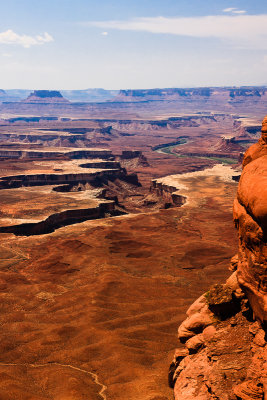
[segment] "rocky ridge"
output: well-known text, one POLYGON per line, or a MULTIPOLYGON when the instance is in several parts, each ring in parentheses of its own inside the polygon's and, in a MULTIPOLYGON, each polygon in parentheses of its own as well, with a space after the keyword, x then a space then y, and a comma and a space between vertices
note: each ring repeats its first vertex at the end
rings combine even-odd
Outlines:
POLYGON ((245 154, 243 164, 243 170, 238 188, 237 196, 234 203, 234 222, 238 231, 239 241, 238 254, 232 258, 230 269, 234 271, 225 284, 215 285, 188 308, 186 320, 181 324, 178 330, 178 335, 180 342, 185 344, 185 348, 176 350, 169 372, 169 385, 174 388, 174 395, 176 400, 206 400, 210 399, 231 400, 249 400, 256 399, 263 400, 267 395, 267 349, 266 342, 267 296, 266 276, 267 254, 266 238, 267 218, 267 117, 262 123, 262 135, 258 142, 249 148, 245 154))

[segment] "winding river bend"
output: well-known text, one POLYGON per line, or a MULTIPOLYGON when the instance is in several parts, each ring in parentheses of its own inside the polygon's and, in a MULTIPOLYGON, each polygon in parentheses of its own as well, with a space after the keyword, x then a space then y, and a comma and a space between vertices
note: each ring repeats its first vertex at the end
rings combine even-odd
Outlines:
POLYGON ((184 145, 188 143, 189 142, 187 137, 181 137, 180 139, 174 142, 158 145, 152 148, 152 150, 157 152, 159 153, 163 153, 173 155, 177 157, 190 157, 206 159, 213 160, 218 162, 224 165, 235 164, 238 162, 238 159, 233 157, 229 153, 229 157, 225 154, 201 154, 193 154, 189 152, 188 153, 180 154, 173 151, 176 147, 184 145))
POLYGON ((188 141, 187 137, 182 137, 178 139, 176 140, 178 141, 158 145, 152 148, 152 150, 157 152, 159 153, 174 154, 174 155, 176 154, 172 152, 172 149, 178 146, 188 143, 188 141))

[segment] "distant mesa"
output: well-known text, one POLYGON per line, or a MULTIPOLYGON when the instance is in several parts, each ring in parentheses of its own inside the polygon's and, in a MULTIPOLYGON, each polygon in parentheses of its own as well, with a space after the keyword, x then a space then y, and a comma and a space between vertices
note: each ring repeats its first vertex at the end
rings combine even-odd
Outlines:
POLYGON ((50 97, 48 98, 57 97, 61 98, 63 97, 59 91, 55 91, 41 90, 37 90, 35 91, 28 97, 33 96, 40 98, 45 98, 50 97))
POLYGON ((59 91, 41 90, 35 90, 22 102, 29 103, 67 103, 70 101, 66 99, 65 99, 59 91))
POLYGON ((250 87, 212 87, 178 88, 152 89, 122 90, 116 95, 112 101, 119 102, 129 102, 152 101, 160 101, 164 100, 171 101, 179 101, 185 103, 192 100, 203 101, 218 101, 226 103, 228 102, 232 104, 237 102, 241 102, 250 100, 255 101, 266 97, 266 87, 257 87, 254 86, 250 87))
POLYGON ((176 88, 154 89, 148 89, 126 90, 121 90, 118 94, 114 99, 114 101, 138 101, 147 100, 177 100, 181 98, 194 97, 207 97, 207 98, 211 96, 212 92, 211 88, 207 87, 207 88, 203 87, 204 88, 176 88))
MULTIPOLYGON (((62 90, 59 92, 63 97, 71 102, 87 103, 88 102, 105 102, 113 99, 119 92, 119 90, 107 90, 100 88, 94 88, 96 89, 74 90, 62 90)), ((14 102, 25 101, 29 95, 33 95, 33 93, 40 92, 49 92, 46 90, 37 90, 35 91, 27 89, 9 89, 5 90, 5 95, 1 93, 1 88, 0 90, 0 99, 4 98, 5 101, 14 102)), ((50 91, 52 93, 56 91, 50 91)))

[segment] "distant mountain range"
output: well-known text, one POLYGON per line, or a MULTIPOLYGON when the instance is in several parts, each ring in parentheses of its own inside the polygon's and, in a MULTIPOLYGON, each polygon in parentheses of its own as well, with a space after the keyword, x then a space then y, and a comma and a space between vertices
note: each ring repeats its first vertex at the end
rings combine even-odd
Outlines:
POLYGON ((133 115, 145 114, 152 115, 156 112, 180 113, 185 112, 211 112, 215 111, 237 113, 241 114, 256 111, 260 115, 266 114, 267 102, 267 86, 244 86, 242 87, 217 87, 183 88, 124 90, 117 91, 113 90, 97 89, 52 91, 46 90, 0 90, 0 114, 18 114, 36 116, 44 115, 49 116, 68 116, 90 117, 103 116, 104 111, 110 116, 123 116, 126 109, 133 115))
POLYGON ((130 102, 153 101, 183 101, 185 102, 198 99, 213 101, 214 99, 222 101, 224 99, 225 102, 230 101, 242 100, 252 98, 260 98, 264 97, 266 100, 267 88, 263 86, 244 86, 242 87, 216 87, 182 88, 145 89, 131 90, 120 90, 118 94, 112 101, 121 102, 130 102))
MULTIPOLYGON (((61 90, 60 92, 64 98, 72 102, 103 102, 111 100, 119 93, 119 90, 107 90, 99 88, 94 89, 76 90, 61 90)), ((19 89, 12 89, 4 90, 0 89, 0 101, 2 102, 6 101, 11 102, 16 102, 27 99, 28 97, 35 90, 19 89)))

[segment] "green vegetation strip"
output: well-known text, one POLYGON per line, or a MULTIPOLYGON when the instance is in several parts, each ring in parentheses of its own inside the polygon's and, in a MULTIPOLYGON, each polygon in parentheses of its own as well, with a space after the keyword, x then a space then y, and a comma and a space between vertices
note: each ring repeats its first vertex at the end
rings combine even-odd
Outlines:
POLYGON ((173 149, 179 146, 179 145, 187 143, 187 139, 183 138, 180 139, 180 140, 176 142, 172 142, 172 144, 168 143, 161 145, 156 146, 152 149, 155 151, 173 155, 177 157, 183 157, 192 158, 190 157, 199 158, 213 160, 218 162, 219 163, 228 165, 235 164, 239 161, 238 160, 230 157, 222 157, 202 156, 195 156, 183 154, 178 154, 174 152, 173 153, 173 149))

